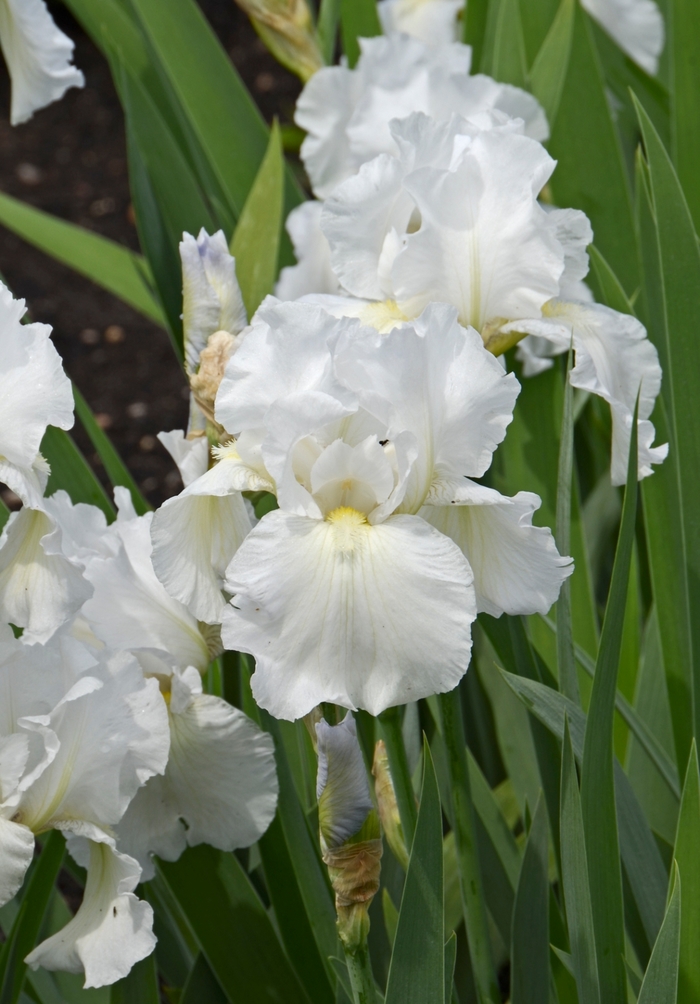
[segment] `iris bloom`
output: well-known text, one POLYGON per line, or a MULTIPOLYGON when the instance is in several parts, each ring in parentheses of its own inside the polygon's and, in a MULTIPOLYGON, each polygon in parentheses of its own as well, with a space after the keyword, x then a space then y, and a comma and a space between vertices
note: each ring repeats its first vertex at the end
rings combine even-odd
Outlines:
POLYGON ((407 34, 429 45, 435 46, 457 41, 459 32, 459 16, 464 7, 464 0, 378 0, 377 9, 385 33, 399 32, 407 34))
POLYGON ((528 133, 538 139, 547 139, 548 128, 544 112, 532 96, 516 87, 499 83, 484 75, 469 76, 471 53, 469 47, 458 43, 431 48, 406 35, 396 34, 360 40, 362 53, 355 68, 338 66, 322 68, 308 82, 298 100, 295 120, 308 134, 302 146, 301 155, 316 197, 326 199, 339 183, 356 173, 362 164, 381 153, 398 153, 396 143, 389 126, 392 120, 420 111, 445 120, 455 113, 470 118, 492 109, 523 119, 528 133))
POLYGON ((7 634, 0 644, 0 900, 4 904, 19 890, 34 853, 34 836, 57 828, 66 834, 70 852, 89 870, 84 900, 72 922, 34 949, 27 959, 29 965, 85 973, 87 987, 109 984, 127 974, 133 964, 153 951, 152 910, 132 893, 141 875, 137 861, 115 849, 114 830, 135 793, 148 777, 164 771, 170 743, 167 715, 155 680, 145 681, 137 661, 127 653, 97 657, 71 637, 59 636, 48 647, 23 645, 7 634))
MULTIPOLYGON (((225 572, 224 590, 234 598, 224 611, 222 635, 226 647, 256 655, 257 669, 251 681, 256 701, 278 717, 297 718, 324 700, 377 713, 388 707, 454 687, 468 667, 471 647, 470 626, 478 609, 523 613, 549 609, 572 566, 556 552, 550 532, 530 523, 540 499, 524 492, 510 500, 470 479, 483 476, 509 422, 519 385, 486 350, 475 330, 461 328, 451 307, 433 304, 417 321, 383 336, 353 319, 335 319, 317 306, 270 301, 259 310, 241 346, 229 362, 217 399, 216 420, 238 437, 217 451, 220 462, 200 480, 228 490, 267 490, 275 493, 280 508, 264 516, 243 541, 225 572), (444 507, 460 509, 458 543, 433 525, 444 507)), ((156 533, 158 516, 153 531, 155 568, 176 562, 178 553, 194 546, 184 534, 156 533)))
POLYGON ((16 125, 30 119, 35 111, 61 98, 70 87, 84 87, 83 73, 72 65, 74 44, 55 24, 43 0, 0 0, 0 43, 10 74, 12 84, 11 123, 16 125))
POLYGON ((456 116, 447 124, 418 113, 391 126, 400 156, 380 155, 336 189, 324 206, 320 223, 330 245, 333 269, 345 291, 357 299, 325 297, 322 302, 337 313, 355 315, 383 330, 418 314, 432 301, 448 302, 457 308, 461 323, 478 329, 487 347, 498 355, 519 341, 526 374, 551 365, 550 356, 567 351, 572 341, 577 363, 569 375, 573 385, 599 395, 610 403, 613 423, 612 482, 624 483, 632 417, 639 388, 639 477, 647 476, 666 455, 667 446, 653 447, 654 429, 649 419, 662 379, 657 354, 642 325, 635 319, 594 303, 582 281, 588 270, 586 248, 593 236, 587 217, 578 210, 545 209, 537 200, 556 164, 540 144, 521 133, 521 124, 494 116, 488 130, 456 116))

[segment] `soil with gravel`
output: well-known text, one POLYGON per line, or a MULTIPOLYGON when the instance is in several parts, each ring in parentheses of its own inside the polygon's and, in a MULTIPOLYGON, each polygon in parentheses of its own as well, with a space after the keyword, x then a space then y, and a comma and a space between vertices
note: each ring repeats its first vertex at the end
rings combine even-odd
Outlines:
MULTIPOLYGON (((0 226, 0 273, 15 295, 26 299, 32 319, 52 324, 54 340, 68 373, 81 390, 127 464, 148 500, 155 506, 182 488, 178 471, 155 437, 160 430, 185 427, 187 412, 188 387, 165 332, 98 287, 59 264, 0 226)), ((106 61, 64 6, 56 4, 50 6, 57 23, 76 43, 75 63, 86 76, 86 88, 70 90, 62 100, 37 113, 31 121, 15 128, 9 125, 10 84, 4 65, 0 68, 0 191, 138 250, 129 190, 123 116, 106 61)), ((202 8, 267 120, 291 121, 300 83, 273 60, 233 0, 200 0, 202 8)), ((99 459, 78 424, 72 433, 105 486, 107 482, 99 459)), ((18 501, 4 488, 1 496, 14 508, 18 501)))

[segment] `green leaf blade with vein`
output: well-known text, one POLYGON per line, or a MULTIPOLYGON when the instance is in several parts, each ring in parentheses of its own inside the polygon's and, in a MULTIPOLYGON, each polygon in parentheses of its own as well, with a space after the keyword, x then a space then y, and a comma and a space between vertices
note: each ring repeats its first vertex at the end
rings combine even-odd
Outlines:
POLYGON ((677 999, 679 968, 679 953, 682 901, 681 884, 677 865, 673 864, 672 887, 668 907, 647 968, 638 998, 638 1004, 675 1004, 677 999))
POLYGON ((679 978, 678 983, 678 1004, 695 1004, 700 998, 700 953, 697 948, 700 943, 700 858, 697 853, 700 842, 700 778, 696 746, 693 742, 689 759, 680 809, 674 854, 678 867, 681 885, 679 978))
POLYGON ((526 843, 513 911, 511 947, 511 1004, 539 1004, 547 999, 549 987, 549 892, 548 869, 548 827, 544 798, 540 795, 526 843))
POLYGON ((615 798, 613 732, 616 687, 626 599, 634 538, 637 504, 637 407, 635 407, 631 434, 627 481, 623 512, 586 726, 582 772, 581 798, 596 942, 599 983, 602 1000, 623 1000, 626 992, 624 915, 615 798))
POLYGON ((46 490, 47 496, 58 490, 65 490, 74 504, 83 503, 98 506, 110 521, 114 518, 115 510, 109 498, 84 457, 68 433, 50 426, 47 430, 42 441, 41 452, 50 465, 51 471, 46 490))
POLYGON ((160 1004, 160 996, 155 955, 152 954, 134 965, 128 975, 111 986, 110 1004, 160 1004))
POLYGON ((573 969, 575 973, 579 1004, 601 1004, 597 972, 595 940, 588 876, 588 868, 580 796, 573 747, 567 718, 565 722, 561 779, 561 844, 562 878, 565 897, 566 915, 573 969))
POLYGON ((700 183, 698 179, 698 165, 700 161, 700 105, 697 100, 700 89, 700 56, 698 44, 698 10, 694 0, 673 0, 670 4, 670 38, 672 69, 672 107, 671 126, 673 154, 680 182, 683 188, 695 225, 696 230, 700 230, 700 183))
POLYGON ((381 25, 379 19, 375 0, 341 0, 340 14, 342 43, 344 52, 347 57, 349 66, 354 68, 360 55, 360 49, 358 39, 372 37, 382 34, 381 25))
POLYGON ((424 773, 420 806, 402 898, 387 985, 386 1004, 443 1004, 445 981, 443 897, 442 821, 437 780, 429 748, 426 742, 425 747, 424 773))
POLYGON ((556 119, 567 74, 572 45, 575 13, 575 0, 562 0, 555 17, 530 70, 530 79, 532 92, 544 109, 551 129, 556 119))
POLYGON ((241 213, 230 247, 231 253, 236 260, 236 273, 248 315, 250 319, 266 295, 272 292, 277 274, 283 207, 284 162, 279 125, 276 120, 271 130, 269 144, 257 175, 241 213))
POLYGON ((62 263, 67 265, 121 299, 140 313, 156 323, 164 325, 163 313, 150 288, 152 280, 147 262, 140 255, 102 236, 60 219, 0 192, 0 222, 19 236, 62 263))
MULTIPOLYGON (((664 380, 668 385, 670 404, 670 438, 678 459, 676 467, 682 518, 683 567, 675 572, 686 579, 688 610, 694 611, 700 608, 700 510, 696 502, 700 496, 700 424, 692 419, 697 409, 697 374, 700 370, 700 344, 697 338, 697 320, 700 315, 700 250, 687 203, 670 159, 644 109, 636 105, 648 160, 661 270, 665 331, 665 352, 659 354, 665 363, 664 380)), ((694 733, 700 734, 700 618, 689 615, 694 733)))

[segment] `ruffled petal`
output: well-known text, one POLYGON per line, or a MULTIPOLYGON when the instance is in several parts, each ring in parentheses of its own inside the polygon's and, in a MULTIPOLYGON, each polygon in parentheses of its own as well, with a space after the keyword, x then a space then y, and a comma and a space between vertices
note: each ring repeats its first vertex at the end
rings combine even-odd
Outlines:
POLYGON ((154 514, 151 533, 153 547, 152 560, 156 575, 169 594, 187 607, 198 620, 212 624, 220 622, 225 603, 221 593, 223 575, 230 561, 251 527, 251 521, 242 496, 232 485, 232 478, 242 465, 223 461, 185 489, 180 495, 170 499, 154 514))
POLYGON ((440 501, 444 503, 451 494, 453 504, 427 505, 421 511, 421 516, 459 545, 473 570, 478 610, 497 617, 504 613, 515 615, 547 613, 558 597, 562 583, 574 571, 571 558, 559 555, 550 528, 532 526, 533 513, 541 506, 541 499, 533 493, 521 492, 511 498, 466 480, 440 501))
POLYGON ((5 0, 0 6, 0 43, 9 69, 12 82, 11 124, 16 125, 30 119, 35 111, 61 98, 70 87, 83 87, 85 82, 82 72, 72 65, 74 42, 57 28, 43 0, 5 0))
POLYGON ((141 869, 134 859, 116 850, 112 841, 101 842, 89 841, 89 859, 84 897, 78 912, 65 927, 36 947, 25 959, 31 969, 40 968, 85 974, 85 988, 110 985, 127 975, 135 963, 149 955, 155 947, 156 939, 152 931, 153 911, 149 904, 138 899, 133 892, 140 880, 141 869))
POLYGON ((360 830, 366 818, 373 807, 363 755, 357 738, 356 723, 350 711, 341 722, 333 727, 323 719, 316 724, 318 755, 318 766, 316 792, 319 803, 319 827, 326 845, 330 847, 340 847, 360 830))
POLYGON ((206 436, 201 436, 191 439, 186 438, 183 430, 174 430, 167 432, 160 432, 157 438, 168 452, 178 467, 184 486, 187 487, 193 482, 206 473, 209 459, 209 445, 206 436))
POLYGON ((255 655, 257 668, 251 682, 256 700, 278 718, 296 719, 325 701, 378 714, 387 707, 452 689, 467 669, 471 650, 470 626, 476 614, 470 566, 454 543, 416 516, 394 516, 377 526, 369 526, 355 510, 340 510, 335 521, 297 517, 278 510, 263 517, 239 550, 227 573, 227 587, 235 596, 226 612, 222 633, 226 647, 255 655))
POLYGON ((282 268, 275 290, 275 295, 281 300, 294 300, 309 293, 336 294, 339 290, 339 282, 332 269, 328 242, 320 226, 320 220, 323 203, 311 200, 303 203, 292 210, 287 217, 286 228, 292 241, 298 264, 282 268))
POLYGON ((582 6, 602 26, 624 51, 648 73, 653 75, 657 72, 660 55, 663 49, 665 36, 663 16, 656 3, 651 0, 582 0, 582 6))
POLYGON ((0 813, 0 906, 4 905, 11 900, 21 887, 27 870, 33 859, 35 847, 34 835, 28 827, 13 822, 0 813))

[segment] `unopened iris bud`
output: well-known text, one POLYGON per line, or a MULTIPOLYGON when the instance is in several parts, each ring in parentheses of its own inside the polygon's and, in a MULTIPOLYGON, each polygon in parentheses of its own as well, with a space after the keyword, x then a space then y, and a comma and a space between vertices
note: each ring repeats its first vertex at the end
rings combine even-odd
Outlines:
POLYGON ((306 83, 324 64, 315 36, 310 12, 306 0, 235 0, 238 4, 249 16, 255 29, 267 47, 279 62, 298 76, 306 83))
POLYGON ((348 714, 338 726, 331 726, 323 719, 316 724, 318 757, 317 794, 319 805, 319 826, 323 859, 327 866, 335 894, 339 934, 347 951, 354 952, 365 943, 369 929, 368 908, 379 887, 382 847, 378 818, 371 799, 367 775, 352 715, 348 714))
POLYGON ((384 834, 394 855, 403 868, 407 869, 409 857, 389 765, 385 743, 381 740, 376 742, 372 772, 375 779, 375 792, 380 820, 384 834))

